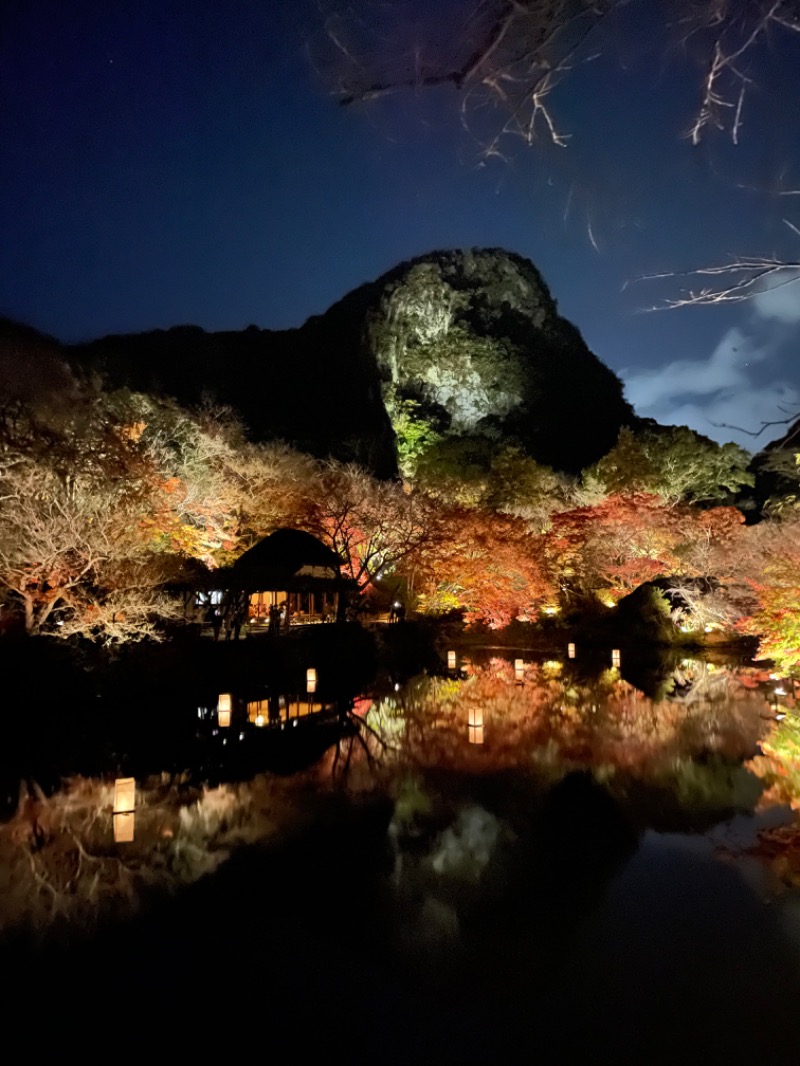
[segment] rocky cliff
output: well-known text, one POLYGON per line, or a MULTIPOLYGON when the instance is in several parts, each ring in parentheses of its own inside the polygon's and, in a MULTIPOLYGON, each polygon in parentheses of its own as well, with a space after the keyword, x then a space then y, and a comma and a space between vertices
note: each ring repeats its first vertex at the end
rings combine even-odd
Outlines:
POLYGON ((577 471, 599 458, 615 443, 621 425, 636 422, 617 377, 590 352, 576 328, 558 315, 556 305, 538 271, 527 259, 498 249, 434 252, 405 263, 345 296, 323 315, 312 317, 300 329, 276 332, 252 327, 240 332, 208 333, 194 326, 108 338, 69 349, 72 358, 103 370, 112 380, 141 389, 160 389, 185 402, 197 401, 204 391, 239 409, 256 438, 284 440, 314 454, 361 462, 384 477, 397 470, 391 417, 407 399, 445 434, 517 439, 539 461, 563 470, 577 471))

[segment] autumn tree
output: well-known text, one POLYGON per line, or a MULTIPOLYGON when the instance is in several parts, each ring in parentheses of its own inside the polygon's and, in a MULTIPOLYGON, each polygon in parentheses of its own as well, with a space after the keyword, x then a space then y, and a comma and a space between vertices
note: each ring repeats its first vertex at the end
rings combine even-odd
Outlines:
POLYGON ((453 610, 461 610, 467 623, 483 622, 494 628, 503 627, 516 618, 535 619, 542 605, 553 598, 554 590, 540 563, 541 544, 523 519, 470 508, 441 508, 431 523, 431 536, 418 560, 417 586, 420 610, 426 613, 441 614, 453 610))
POLYGON ((4 462, 0 461, 0 574, 7 607, 21 612, 27 632, 54 632, 62 637, 76 633, 99 639, 131 639, 154 634, 154 620, 172 617, 177 608, 158 591, 187 555, 210 563, 235 537, 236 499, 225 462, 234 453, 231 432, 208 413, 192 416, 171 402, 124 391, 106 393, 96 381, 78 382, 67 407, 47 423, 47 449, 33 429, 42 422, 35 406, 25 404, 15 417, 13 438, 5 425, 4 462))
POLYGON ((63 636, 75 633, 103 639, 133 639, 152 634, 154 616, 170 617, 175 611, 157 590, 167 575, 161 562, 147 547, 142 531, 142 499, 122 482, 114 482, 91 475, 76 474, 66 481, 57 470, 39 460, 26 460, 5 473, 0 482, 0 579, 7 607, 21 609, 26 633, 51 632, 63 636))
POLYGON ((553 516, 550 528, 544 539, 545 556, 567 602, 597 597, 611 605, 642 584, 659 577, 681 576, 690 577, 707 575, 708 556, 696 550, 699 543, 724 550, 726 540, 743 522, 743 514, 734 508, 719 508, 703 511, 684 505, 671 505, 653 494, 636 493, 612 495, 593 505, 576 508, 553 516))
POLYGON ((396 482, 379 481, 358 466, 330 461, 320 465, 313 498, 307 500, 305 513, 300 520, 303 527, 331 546, 342 558, 345 571, 362 589, 393 572, 402 561, 416 552, 427 540, 427 504, 421 495, 406 491, 396 482))
POLYGON ((110 394, 107 399, 108 418, 115 431, 128 445, 128 460, 138 462, 138 476, 149 498, 147 511, 142 520, 154 550, 189 556, 212 566, 235 548, 238 526, 238 508, 241 496, 232 464, 244 442, 244 431, 230 410, 207 408, 191 413, 169 399, 121 390, 110 394))
POLYGON ((233 481, 238 527, 236 552, 243 552, 277 528, 298 525, 307 514, 309 501, 316 498, 319 487, 320 468, 317 460, 280 442, 260 443, 242 442, 226 459, 226 470, 233 481))
POLYGON ((740 629, 744 632, 760 638, 759 656, 774 660, 782 670, 791 670, 800 665, 800 521, 794 514, 784 520, 762 523, 758 529, 761 557, 750 582, 756 602, 752 614, 740 621, 740 629))

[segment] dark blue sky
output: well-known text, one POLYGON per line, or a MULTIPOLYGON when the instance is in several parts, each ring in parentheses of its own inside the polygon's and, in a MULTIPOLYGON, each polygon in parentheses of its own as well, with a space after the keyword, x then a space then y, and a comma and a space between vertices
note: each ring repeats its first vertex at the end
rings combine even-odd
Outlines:
MULTIPOLYGON (((725 261, 736 254, 800 257, 800 241, 781 220, 800 222, 800 199, 778 194, 800 186, 800 40, 776 39, 761 68, 766 72, 747 99, 740 145, 734 149, 721 134, 694 149, 683 136, 698 100, 700 74, 689 52, 666 50, 651 18, 657 0, 633 0, 623 31, 604 41, 607 55, 573 73, 550 99, 561 128, 572 135, 567 148, 507 146, 509 158, 479 164, 479 144, 457 122, 457 93, 448 89, 401 95, 367 106, 338 108, 316 66, 329 55, 312 0, 115 0, 5 0, 0 24, 0 312, 69 341, 191 322, 209 329, 294 326, 402 260, 440 247, 501 246, 530 257, 541 270, 563 314, 576 324, 599 357, 621 375, 638 411, 753 447, 761 445, 710 423, 726 422, 753 427, 795 409, 800 393, 800 285, 736 306, 638 313, 678 291, 680 282, 638 283, 640 275, 725 261)), ((484 135, 501 117, 478 114, 474 130, 484 135)))

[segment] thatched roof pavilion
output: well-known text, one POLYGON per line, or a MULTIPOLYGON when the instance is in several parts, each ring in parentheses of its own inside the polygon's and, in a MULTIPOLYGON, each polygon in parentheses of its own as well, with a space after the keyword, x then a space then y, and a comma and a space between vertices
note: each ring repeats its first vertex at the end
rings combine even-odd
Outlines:
POLYGON ((355 583, 342 574, 340 556, 306 531, 284 528, 276 531, 243 554, 231 567, 228 575, 229 587, 248 595, 248 620, 255 625, 271 624, 273 628, 312 622, 329 621, 342 616, 347 595, 356 591, 355 583))

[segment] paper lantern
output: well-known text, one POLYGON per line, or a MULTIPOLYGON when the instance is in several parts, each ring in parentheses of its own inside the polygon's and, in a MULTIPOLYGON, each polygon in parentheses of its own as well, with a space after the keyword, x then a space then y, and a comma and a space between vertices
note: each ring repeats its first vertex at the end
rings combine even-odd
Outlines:
POLYGON ((316 692, 317 682, 317 672, 315 668, 308 668, 306 672, 306 688, 308 693, 312 693, 316 692))
POLYGON ((479 708, 470 708, 468 714, 468 729, 469 743, 474 744, 484 744, 484 732, 483 711, 479 708))
POLYGON ((218 714, 218 723, 220 727, 225 728, 229 727, 231 722, 232 704, 232 695, 229 693, 221 693, 218 698, 217 712, 218 714))
POLYGON ((114 814, 133 812, 135 809, 135 793, 136 789, 134 777, 115 779, 114 788, 114 805, 113 810, 114 814))
POLYGON ((568 643, 568 659, 574 659, 576 655, 576 647, 575 643, 568 643))
POLYGON ((611 654, 612 667, 618 668, 621 664, 621 657, 620 650, 614 649, 611 654))
POLYGON ((134 778, 121 778, 115 779, 114 788, 113 822, 114 838, 115 842, 131 842, 134 838, 134 832, 136 789, 134 778))
POLYGON ((514 665, 515 679, 519 681, 523 680, 524 674, 524 660, 519 658, 514 660, 514 665))
POLYGON ((447 661, 448 669, 455 670, 457 665, 457 658, 455 650, 450 650, 447 654, 447 661))

